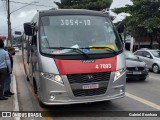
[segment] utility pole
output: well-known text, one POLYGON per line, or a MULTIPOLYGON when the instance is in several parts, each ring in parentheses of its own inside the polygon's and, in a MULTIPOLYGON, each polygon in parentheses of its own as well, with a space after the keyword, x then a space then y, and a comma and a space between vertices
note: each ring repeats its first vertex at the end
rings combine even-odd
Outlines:
MULTIPOLYGON (((15 10, 11 12, 10 11, 10 3, 11 1, 10 0, 6 0, 6 5, 8 9, 7 11, 8 25, 8 33, 7 46, 9 46, 8 43, 9 40, 10 42, 11 48, 12 46, 12 31, 11 26, 10 15, 15 12, 25 7, 33 4, 34 3, 39 3, 37 2, 33 2, 29 3, 26 5, 15 10)), ((13 1, 12 0, 12 2, 13 2, 13 1)))
POLYGON ((11 27, 10 14, 10 0, 7 0, 7 4, 8 12, 7 11, 8 18, 7 16, 8 20, 8 34, 7 47, 8 45, 8 39, 10 41, 11 47, 12 45, 12 38, 11 31, 11 27))

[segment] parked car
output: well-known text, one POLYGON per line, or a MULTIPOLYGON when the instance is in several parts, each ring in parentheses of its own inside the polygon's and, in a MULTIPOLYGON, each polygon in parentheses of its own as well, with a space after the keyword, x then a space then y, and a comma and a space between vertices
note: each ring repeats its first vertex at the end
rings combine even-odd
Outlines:
POLYGON ((152 71, 156 73, 160 72, 160 50, 155 50, 145 49, 141 49, 137 51, 134 53, 134 54, 139 57, 139 59, 144 61, 147 65, 148 68, 152 70, 152 71))
POLYGON ((19 48, 17 47, 13 47, 15 50, 15 52, 19 52, 19 48))
POLYGON ((145 80, 147 78, 148 74, 148 69, 146 63, 139 59, 132 53, 128 51, 125 51, 126 63, 127 68, 125 69, 127 69, 126 78, 129 79, 134 79, 145 80))

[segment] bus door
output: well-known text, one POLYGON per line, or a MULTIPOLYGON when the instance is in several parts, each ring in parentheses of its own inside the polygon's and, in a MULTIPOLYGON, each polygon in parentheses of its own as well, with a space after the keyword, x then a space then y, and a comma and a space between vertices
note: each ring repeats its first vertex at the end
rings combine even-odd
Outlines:
POLYGON ((38 56, 37 41, 37 32, 34 28, 33 30, 33 33, 31 41, 30 57, 30 67, 29 65, 30 69, 30 74, 32 81, 33 79, 36 80, 34 78, 38 77, 38 72, 37 74, 38 70, 38 56))

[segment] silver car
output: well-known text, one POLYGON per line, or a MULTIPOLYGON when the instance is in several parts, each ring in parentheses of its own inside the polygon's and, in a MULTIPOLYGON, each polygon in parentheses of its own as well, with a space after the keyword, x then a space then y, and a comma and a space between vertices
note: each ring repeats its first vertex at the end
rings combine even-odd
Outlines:
POLYGON ((154 70, 152 71, 156 73, 160 72, 160 50, 154 50, 146 49, 143 49, 136 51, 134 54, 139 57, 139 59, 144 61, 147 65, 148 68, 152 70, 154 70))
POLYGON ((148 69, 146 65, 146 63, 141 60, 137 59, 139 58, 137 57, 132 53, 128 51, 125 51, 126 63, 127 69, 126 78, 129 79, 136 79, 143 80, 143 81, 147 78, 148 74, 148 69))

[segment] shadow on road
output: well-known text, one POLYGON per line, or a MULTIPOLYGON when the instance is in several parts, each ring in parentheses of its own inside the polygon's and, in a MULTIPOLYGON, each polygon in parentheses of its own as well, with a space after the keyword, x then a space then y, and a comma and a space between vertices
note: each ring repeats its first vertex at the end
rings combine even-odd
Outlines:
POLYGON ((60 106, 46 106, 45 108, 47 112, 48 114, 49 112, 49 115, 56 117, 102 117, 107 115, 108 114, 112 115, 111 113, 115 111, 113 109, 114 107, 116 112, 118 110, 115 108, 118 108, 113 102, 109 101, 102 101, 104 102, 99 102, 83 104, 64 105, 60 106))
POLYGON ((132 79, 128 79, 126 80, 127 84, 134 83, 144 83, 142 84, 147 83, 148 83, 148 82, 147 78, 146 80, 132 79))

